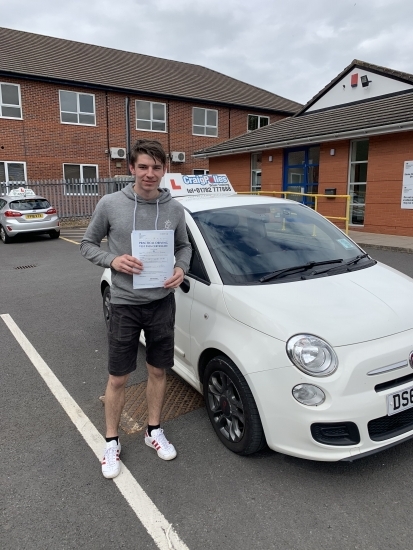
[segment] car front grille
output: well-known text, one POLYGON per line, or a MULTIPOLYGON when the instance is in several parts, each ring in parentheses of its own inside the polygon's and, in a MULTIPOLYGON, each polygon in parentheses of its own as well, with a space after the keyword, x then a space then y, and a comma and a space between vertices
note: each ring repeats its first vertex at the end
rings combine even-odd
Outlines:
POLYGON ((413 408, 410 408, 395 415, 389 416, 384 416, 373 420, 368 423, 368 430, 371 439, 375 441, 381 441, 392 438, 409 431, 413 429, 413 408))

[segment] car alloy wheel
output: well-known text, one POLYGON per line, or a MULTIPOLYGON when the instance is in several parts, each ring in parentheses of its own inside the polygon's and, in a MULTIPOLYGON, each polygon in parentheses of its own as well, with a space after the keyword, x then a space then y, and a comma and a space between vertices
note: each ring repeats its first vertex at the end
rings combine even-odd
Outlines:
POLYGON ((51 230, 49 233, 50 238, 53 239, 58 239, 60 236, 60 231, 58 230, 51 230))
POLYGON ((217 356, 208 363, 204 375, 204 396, 208 415, 218 437, 227 448, 238 454, 245 455, 255 453, 266 445, 262 426, 255 401, 246 381, 237 367, 230 359, 224 356, 217 356))
POLYGON ((4 228, 0 224, 0 238, 3 243, 7 244, 11 242, 11 238, 6 232, 4 228))
POLYGON ((110 290, 110 286, 106 286, 104 289, 102 296, 103 300, 103 310, 105 322, 107 327, 109 327, 110 307, 110 297, 111 295, 110 290))

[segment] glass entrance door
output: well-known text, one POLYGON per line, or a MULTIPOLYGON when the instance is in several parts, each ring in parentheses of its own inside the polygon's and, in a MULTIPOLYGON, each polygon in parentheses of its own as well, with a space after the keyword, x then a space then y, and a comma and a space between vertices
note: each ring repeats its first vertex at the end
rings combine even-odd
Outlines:
MULTIPOLYGON (((285 150, 284 157, 284 175, 283 190, 286 191, 300 193, 307 193, 314 194, 318 192, 319 161, 320 149, 319 145, 310 147, 304 147, 285 150)), ((287 198, 296 200, 312 207, 314 206, 314 201, 309 197, 304 197, 298 195, 288 195, 287 198)))

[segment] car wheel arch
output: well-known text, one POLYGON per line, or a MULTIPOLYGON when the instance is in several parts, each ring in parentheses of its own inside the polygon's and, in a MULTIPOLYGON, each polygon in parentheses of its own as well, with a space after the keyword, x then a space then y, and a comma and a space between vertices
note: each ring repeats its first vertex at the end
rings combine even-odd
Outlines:
POLYGON ((203 350, 199 358, 198 363, 198 374, 200 383, 203 384, 204 380, 204 375, 207 364, 213 359, 218 356, 223 356, 231 360, 237 367, 240 371, 243 376, 245 376, 245 373, 241 367, 239 362, 236 357, 230 355, 226 352, 220 349, 211 347, 203 350))

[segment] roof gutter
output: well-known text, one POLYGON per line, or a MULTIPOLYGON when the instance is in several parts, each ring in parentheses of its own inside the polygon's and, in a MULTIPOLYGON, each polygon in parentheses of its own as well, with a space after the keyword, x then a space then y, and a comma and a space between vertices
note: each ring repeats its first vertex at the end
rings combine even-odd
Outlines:
POLYGON ((199 152, 192 155, 195 158, 207 158, 252 152, 277 149, 309 144, 336 141, 347 139, 354 139, 376 135, 395 133, 413 130, 413 121, 398 123, 357 130, 338 132, 331 134, 324 134, 313 136, 275 142, 268 142, 257 145, 229 149, 208 153, 199 152))

